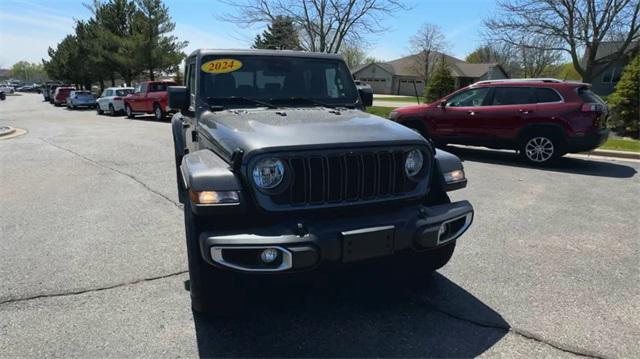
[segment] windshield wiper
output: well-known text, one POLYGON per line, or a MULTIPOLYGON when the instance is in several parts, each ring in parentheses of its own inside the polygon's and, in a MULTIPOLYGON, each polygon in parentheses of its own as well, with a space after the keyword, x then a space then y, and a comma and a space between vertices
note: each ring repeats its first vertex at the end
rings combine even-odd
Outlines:
POLYGON ((287 101, 296 102, 305 102, 328 108, 344 107, 348 108, 352 108, 356 107, 352 104, 331 104, 320 101, 312 98, 302 97, 288 97, 286 98, 269 98, 269 101, 274 102, 274 101, 283 102, 287 101))
POLYGON ((241 101, 248 102, 260 105, 272 109, 277 108, 275 105, 269 102, 256 99, 248 97, 240 96, 231 96, 227 97, 207 97, 206 101, 210 104, 214 101, 241 101))

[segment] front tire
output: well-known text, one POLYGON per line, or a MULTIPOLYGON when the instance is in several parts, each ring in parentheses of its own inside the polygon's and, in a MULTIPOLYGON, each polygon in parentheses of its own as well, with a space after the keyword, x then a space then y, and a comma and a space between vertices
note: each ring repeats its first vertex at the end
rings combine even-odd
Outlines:
POLYGON ((103 113, 104 113, 99 104, 97 104, 96 107, 96 111, 98 115, 103 115, 103 113))
POLYGON ((199 236, 203 229, 203 221, 192 212, 191 203, 188 199, 184 205, 184 214, 188 263, 190 283, 189 287, 191 296, 192 308, 195 312, 210 316, 229 316, 237 313, 243 308, 246 297, 246 288, 242 277, 237 273, 216 268, 204 261, 199 244, 199 236))
POLYGON ((160 121, 164 120, 165 116, 165 112, 162 109, 158 104, 155 104, 154 107, 154 117, 156 121, 160 121))
POLYGON ((125 110, 127 118, 130 119, 134 119, 135 115, 134 115, 132 110, 130 106, 127 103, 125 106, 125 110))
POLYGON ((109 104, 109 115, 112 117, 116 116, 116 112, 114 107, 113 104, 109 104))

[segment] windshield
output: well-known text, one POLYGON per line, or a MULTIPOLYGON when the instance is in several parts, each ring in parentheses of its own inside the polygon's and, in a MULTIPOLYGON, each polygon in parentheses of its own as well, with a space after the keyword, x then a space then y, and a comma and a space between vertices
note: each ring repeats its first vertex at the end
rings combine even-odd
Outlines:
POLYGON ((278 106, 290 104, 314 106, 322 105, 333 106, 353 106, 358 99, 357 91, 353 83, 350 72, 341 60, 294 57, 231 56, 223 58, 211 56, 203 58, 200 74, 200 97, 211 105, 243 107, 251 106, 258 107, 273 103, 278 106), (241 101, 228 101, 232 100, 244 99, 241 101))
POLYGON ((116 90, 116 95, 119 96, 125 96, 129 94, 133 93, 133 89, 120 89, 116 90))

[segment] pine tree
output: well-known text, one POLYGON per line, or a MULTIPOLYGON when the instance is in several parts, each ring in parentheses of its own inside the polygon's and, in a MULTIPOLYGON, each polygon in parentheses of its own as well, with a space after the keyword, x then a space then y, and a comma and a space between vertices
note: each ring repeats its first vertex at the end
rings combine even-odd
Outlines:
POLYGON ((168 8, 162 2, 162 0, 136 0, 138 11, 134 17, 133 27, 135 31, 133 40, 134 46, 138 51, 136 57, 138 65, 148 71, 149 79, 154 80, 156 73, 171 71, 186 55, 181 51, 187 46, 188 42, 184 41, 180 41, 174 36, 169 34, 175 29, 175 23, 171 21, 168 8))
POLYGON ((623 135, 629 135, 636 138, 640 137, 640 130, 639 126, 640 118, 640 55, 636 55, 634 59, 626 66, 618 83, 617 83, 615 92, 608 97, 608 101, 611 108, 611 116, 609 126, 620 131, 623 135))
POLYGON ((449 94, 454 90, 455 81, 451 73, 450 69, 443 55, 438 64, 425 91, 425 98, 427 102, 432 102, 449 94))
POLYGON ((261 35, 257 35, 251 48, 260 49, 291 50, 300 50, 301 48, 297 31, 295 29, 293 22, 290 18, 283 16, 276 16, 268 27, 261 35))

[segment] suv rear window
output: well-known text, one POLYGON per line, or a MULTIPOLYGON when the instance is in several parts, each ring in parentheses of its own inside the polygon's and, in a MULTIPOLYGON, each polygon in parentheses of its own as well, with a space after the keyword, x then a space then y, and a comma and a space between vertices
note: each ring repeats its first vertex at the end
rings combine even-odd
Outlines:
POLYGON ((535 88, 535 94, 537 99, 537 103, 550 103, 559 102, 563 99, 559 96, 557 92, 552 89, 548 88, 535 88))
POLYGON ((149 86, 149 92, 158 92, 167 91, 167 87, 170 86, 174 86, 177 84, 173 83, 164 82, 162 83, 151 83, 149 86))
POLYGON ((125 96, 134 92, 133 91, 132 89, 118 89, 120 90, 116 90, 116 96, 125 96))
POLYGON ((533 93, 532 88, 528 87, 495 87, 492 104, 493 106, 505 105, 530 104, 536 102, 533 93))
POLYGON ((605 102, 597 95, 593 92, 592 92, 590 88, 586 87, 582 87, 577 90, 577 92, 581 99, 587 103, 597 103, 604 104, 605 102))

